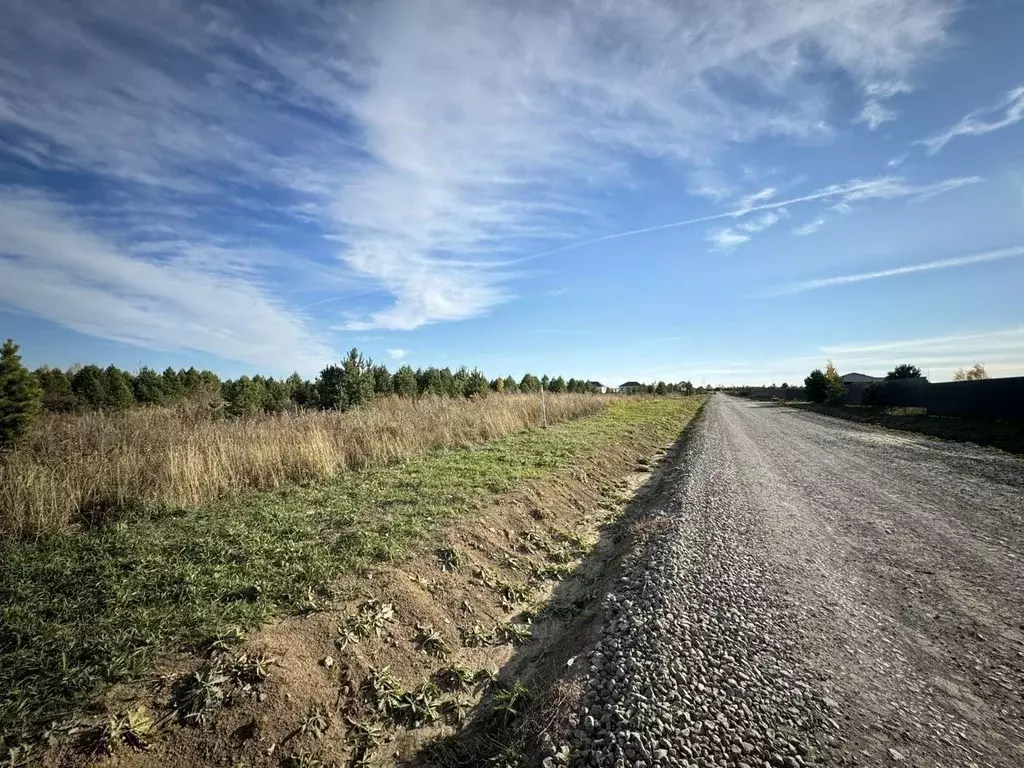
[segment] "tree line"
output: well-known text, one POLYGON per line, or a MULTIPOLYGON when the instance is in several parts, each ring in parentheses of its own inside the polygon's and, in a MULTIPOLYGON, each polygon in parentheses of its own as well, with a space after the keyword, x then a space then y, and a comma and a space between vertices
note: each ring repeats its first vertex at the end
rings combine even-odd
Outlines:
POLYGON ((281 379, 259 375, 223 380, 211 370, 165 368, 161 373, 147 367, 131 373, 115 366, 81 365, 65 370, 45 365, 31 372, 22 365, 17 345, 10 339, 3 346, 0 362, 0 432, 14 434, 39 411, 74 413, 104 410, 126 410, 134 407, 172 405, 188 400, 206 400, 234 417, 299 409, 348 410, 379 396, 418 397, 428 395, 447 397, 481 397, 491 393, 540 392, 542 388, 551 393, 597 393, 601 389, 595 381, 527 373, 519 379, 509 376, 489 380, 479 369, 430 367, 415 369, 405 364, 392 373, 384 364, 377 364, 353 348, 341 362, 326 366, 315 380, 307 380, 296 373, 281 379))

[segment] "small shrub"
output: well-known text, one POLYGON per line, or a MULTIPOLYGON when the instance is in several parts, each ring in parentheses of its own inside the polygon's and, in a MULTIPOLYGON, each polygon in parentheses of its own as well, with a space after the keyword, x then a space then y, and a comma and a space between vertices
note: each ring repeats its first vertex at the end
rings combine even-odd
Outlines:
POLYGON ((486 630, 479 625, 474 625, 472 628, 460 630, 462 642, 465 647, 486 647, 492 644, 495 638, 495 634, 493 630, 486 630))
POLYGON ((436 673, 435 678, 442 689, 451 692, 461 692, 469 690, 474 682, 474 674, 471 670, 456 663, 453 663, 446 667, 440 670, 436 673))
POLYGON ((408 691, 403 694, 400 700, 400 710, 404 715, 406 722, 414 728, 418 728, 434 724, 440 718, 443 701, 439 691, 433 683, 428 682, 413 691, 408 691))
POLYGON ((492 710, 497 716, 506 722, 513 720, 521 714, 530 699, 530 693, 528 689, 516 680, 512 685, 506 687, 494 694, 492 705, 492 710))
POLYGON ((413 640, 421 651, 429 655, 441 658, 447 657, 450 651, 449 647, 442 637, 429 625, 416 625, 417 634, 413 640))
POLYGON ((461 564, 461 558, 457 550, 449 548, 442 548, 437 551, 437 556, 441 570, 447 572, 457 571, 461 564))
POLYGON ((235 685, 245 690, 265 682, 269 676, 269 668, 275 661, 270 657, 261 653, 254 654, 244 654, 236 658, 228 671, 235 685))
POLYGON ((512 622, 508 622, 496 627, 493 633, 494 637, 504 643, 518 646, 528 644, 533 641, 532 631, 530 625, 526 624, 512 622))
POLYGON ((118 746, 123 744, 137 750, 147 750, 149 746, 149 741, 155 729, 153 722, 144 704, 134 709, 114 716, 98 730, 96 749, 112 755, 118 746))
POLYGON ((393 716, 402 709, 402 700, 403 692, 401 686, 388 667, 378 668, 371 667, 369 675, 364 684, 367 695, 379 714, 387 716, 393 716))
POLYGON ((322 703, 317 701, 312 701, 302 722, 299 729, 301 733, 311 735, 314 739, 318 739, 330 728, 330 720, 326 706, 322 703))
POLYGON ((175 705, 185 723, 197 725, 206 724, 223 704, 227 695, 226 686, 231 680, 220 668, 211 664, 205 664, 184 681, 176 698, 175 705))

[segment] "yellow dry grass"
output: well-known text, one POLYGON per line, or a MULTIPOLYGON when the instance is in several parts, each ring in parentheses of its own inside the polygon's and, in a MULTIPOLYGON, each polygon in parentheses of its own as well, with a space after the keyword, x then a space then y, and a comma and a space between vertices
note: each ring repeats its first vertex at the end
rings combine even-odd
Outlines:
MULTIPOLYGON (((0 533, 26 535, 56 531, 76 522, 92 520, 120 507, 141 504, 194 507, 232 493, 330 477, 337 472, 380 464, 433 449, 464 446, 541 424, 540 395, 503 395, 471 400, 437 398, 381 400, 351 412, 305 412, 235 420, 215 419, 201 408, 144 408, 124 412, 46 416, 29 443, 0 457, 0 533)), ((567 395, 547 396, 548 421, 554 423, 597 412, 608 400, 597 395, 567 395)))

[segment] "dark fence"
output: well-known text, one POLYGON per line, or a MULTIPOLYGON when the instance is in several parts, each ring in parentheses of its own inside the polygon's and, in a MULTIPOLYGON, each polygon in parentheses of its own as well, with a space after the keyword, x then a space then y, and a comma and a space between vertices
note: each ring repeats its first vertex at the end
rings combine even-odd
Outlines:
POLYGON ((732 394, 759 400, 785 399, 788 400, 806 400, 806 390, 802 387, 750 387, 733 391, 732 394))
MULTIPOLYGON (((1024 421, 1024 376, 973 381, 934 383, 911 379, 879 382, 875 385, 879 387, 880 404, 893 407, 914 407, 925 408, 930 415, 966 416, 1015 421, 1024 421)), ((864 393, 869 384, 852 384, 847 387, 846 404, 863 404, 864 393)))

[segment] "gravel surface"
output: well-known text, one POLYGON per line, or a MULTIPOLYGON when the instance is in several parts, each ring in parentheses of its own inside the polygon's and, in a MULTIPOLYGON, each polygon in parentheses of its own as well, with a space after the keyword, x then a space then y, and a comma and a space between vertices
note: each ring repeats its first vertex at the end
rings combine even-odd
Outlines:
POLYGON ((742 768, 813 765, 1024 766, 1024 518, 1024 461, 999 452, 879 430, 792 409, 716 395, 711 398, 671 479, 662 504, 647 524, 656 532, 632 555, 614 592, 607 597, 600 640, 590 653, 583 704, 566 749, 544 760, 549 767, 569 760, 577 766, 717 766, 742 768))

